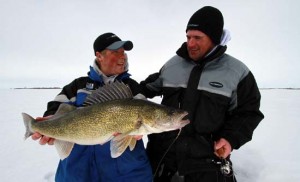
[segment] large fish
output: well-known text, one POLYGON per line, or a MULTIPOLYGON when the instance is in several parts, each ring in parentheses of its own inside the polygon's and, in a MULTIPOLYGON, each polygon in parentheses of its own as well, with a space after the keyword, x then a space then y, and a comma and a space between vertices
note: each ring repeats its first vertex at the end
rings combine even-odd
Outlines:
POLYGON ((128 86, 120 82, 116 82, 100 88, 91 93, 86 99, 83 107, 77 108, 68 104, 61 104, 55 115, 49 119, 44 121, 35 121, 35 119, 26 113, 22 113, 23 118, 26 129, 25 139, 31 136, 35 131, 41 134, 55 139, 54 144, 61 159, 68 157, 75 143, 82 145, 90 145, 103 144, 110 141, 111 156, 115 158, 121 155, 129 145, 131 151, 135 148, 136 140, 132 137, 135 135, 144 135, 180 129, 189 123, 189 120, 182 120, 188 113, 185 111, 168 107, 145 100, 137 99, 133 99, 132 93, 128 86), (116 133, 120 133, 119 135, 115 136, 116 133))

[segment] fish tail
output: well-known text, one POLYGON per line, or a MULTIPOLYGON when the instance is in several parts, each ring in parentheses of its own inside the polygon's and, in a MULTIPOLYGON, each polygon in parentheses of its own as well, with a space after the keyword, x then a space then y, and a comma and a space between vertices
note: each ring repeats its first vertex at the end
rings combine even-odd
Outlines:
POLYGON ((29 115, 25 113, 22 113, 22 115, 24 123, 26 130, 24 140, 25 138, 25 140, 33 134, 33 132, 31 128, 31 125, 32 121, 35 121, 35 119, 29 115))

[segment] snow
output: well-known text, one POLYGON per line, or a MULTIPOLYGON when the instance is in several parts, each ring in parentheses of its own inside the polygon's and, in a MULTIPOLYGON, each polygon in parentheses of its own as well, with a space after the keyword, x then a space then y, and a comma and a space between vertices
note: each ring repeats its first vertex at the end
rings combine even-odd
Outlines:
MULTIPOLYGON (((300 169, 299 144, 297 141, 297 135, 300 130, 300 124, 298 123, 300 116, 300 90, 286 89, 265 89, 261 90, 262 98, 261 109, 265 116, 265 118, 254 132, 253 140, 232 153, 232 159, 234 163, 234 171, 239 182, 271 182, 294 181, 300 181, 300 175, 298 171, 300 169)), ((54 181, 55 170, 59 159, 54 147, 52 146, 42 146, 30 139, 24 141, 25 130, 21 113, 25 112, 35 117, 41 116, 45 110, 47 102, 55 97, 59 90, 53 89, 1 89, 0 96, 2 103, 0 107, 0 125, 1 123, 0 131, 3 137, 0 152, 0 171, 1 181, 19 182, 20 181, 43 182, 49 182, 54 181)))

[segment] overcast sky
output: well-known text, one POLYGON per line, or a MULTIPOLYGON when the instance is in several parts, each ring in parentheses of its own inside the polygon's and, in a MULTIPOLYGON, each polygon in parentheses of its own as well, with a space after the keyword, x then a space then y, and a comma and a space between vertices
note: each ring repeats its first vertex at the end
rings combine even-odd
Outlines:
POLYGON ((175 52, 185 40, 185 29, 189 18, 198 9, 206 5, 214 6, 222 11, 225 21, 225 28, 231 32, 232 39, 228 44, 227 53, 239 59, 247 65, 254 74, 260 88, 271 87, 300 87, 300 58, 299 54, 300 30, 300 0, 249 0, 245 1, 235 0, 187 0, 125 0, 119 1, 101 0, 1 0, 0 11, 0 88, 30 87, 43 86, 41 87, 55 86, 62 87, 77 77, 85 76, 94 59, 93 49, 92 45, 96 37, 105 32, 112 32, 118 35, 122 40, 131 40, 134 44, 133 50, 128 52, 130 65, 129 70, 133 78, 140 81, 152 73, 158 71, 161 67, 175 52))

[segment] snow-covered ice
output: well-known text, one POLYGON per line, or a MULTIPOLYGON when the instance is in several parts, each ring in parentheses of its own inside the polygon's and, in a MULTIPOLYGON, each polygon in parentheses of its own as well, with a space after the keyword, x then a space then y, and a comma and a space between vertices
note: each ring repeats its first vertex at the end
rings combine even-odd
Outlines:
MULTIPOLYGON (((300 147, 297 141, 297 136, 300 129, 300 90, 286 89, 261 89, 262 98, 261 109, 265 116, 265 118, 254 132, 253 140, 245 145, 240 149, 232 152, 232 159, 234 163, 234 170, 239 182, 271 182, 294 181, 300 181, 300 174, 298 170, 300 169, 300 147)), ((45 110, 47 102, 55 97, 59 90, 53 89, 2 89, 0 92, 1 103, 0 110, 0 130, 2 137, 0 152, 0 171, 1 181, 17 182, 22 181, 40 182, 45 181, 54 181, 55 170, 59 159, 54 147, 52 146, 41 146, 36 142, 29 139, 24 141, 24 136, 25 130, 21 113, 25 112, 35 117, 41 116, 45 110)))

